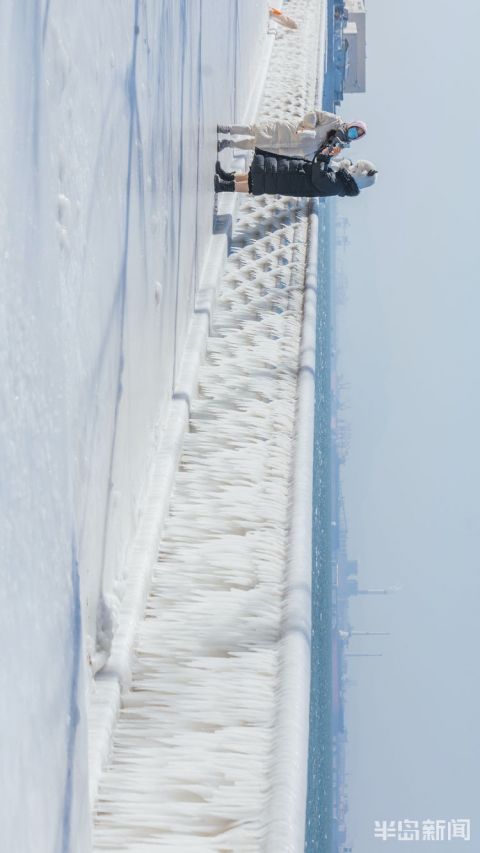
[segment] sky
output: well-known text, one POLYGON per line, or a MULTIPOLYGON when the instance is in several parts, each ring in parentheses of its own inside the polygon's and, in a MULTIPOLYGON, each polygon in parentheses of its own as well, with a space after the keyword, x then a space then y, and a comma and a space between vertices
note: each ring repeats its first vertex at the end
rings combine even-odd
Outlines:
POLYGON ((368 122, 368 137, 352 146, 351 156, 372 159, 379 170, 377 185, 357 198, 339 200, 337 214, 348 217, 350 245, 339 251, 338 262, 349 278, 348 303, 339 310, 339 371, 350 386, 344 397, 353 438, 342 476, 349 530, 349 558, 358 559, 361 586, 402 586, 395 596, 354 599, 350 610, 353 630, 391 631, 390 637, 352 639, 349 651, 383 651, 383 657, 350 659, 348 702, 349 837, 355 853, 405 849, 405 842, 374 840, 373 820, 472 820, 472 841, 418 842, 411 849, 480 850, 479 770, 480 766, 480 704, 478 619, 480 611, 480 401, 478 371, 480 360, 480 239, 478 233, 478 153, 480 122, 477 108, 479 7, 473 0, 456 5, 440 0, 367 1, 367 94, 346 96, 338 111, 345 119, 362 118, 368 122))

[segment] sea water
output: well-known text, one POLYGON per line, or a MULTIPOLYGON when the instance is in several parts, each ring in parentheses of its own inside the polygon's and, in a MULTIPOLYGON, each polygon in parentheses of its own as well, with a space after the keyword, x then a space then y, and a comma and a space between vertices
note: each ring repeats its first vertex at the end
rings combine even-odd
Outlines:
POLYGON ((332 693, 332 652, 331 631, 332 619, 331 532, 330 421, 331 415, 330 392, 331 274, 330 239, 331 220, 334 215, 333 205, 322 203, 320 209, 318 270, 315 405, 312 568, 312 629, 309 755, 305 852, 310 853, 331 853, 332 847, 332 693))

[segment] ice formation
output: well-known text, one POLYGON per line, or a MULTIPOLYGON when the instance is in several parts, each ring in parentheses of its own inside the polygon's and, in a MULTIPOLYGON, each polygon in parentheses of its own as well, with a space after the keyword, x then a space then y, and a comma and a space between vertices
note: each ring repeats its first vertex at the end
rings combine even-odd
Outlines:
MULTIPOLYGON (((217 300, 196 398, 189 401, 189 425, 144 617, 139 625, 133 651, 130 687, 124 692, 114 732, 110 759, 99 783, 95 823, 95 850, 243 851, 261 851, 269 840, 273 788, 288 787, 288 767, 278 778, 277 708, 282 692, 282 625, 291 515, 295 426, 310 205, 305 201, 264 197, 242 200, 217 300)), ((323 8, 316 0, 292 0, 289 7, 299 24, 298 32, 284 34, 275 42, 261 109, 262 117, 299 116, 314 102, 321 56, 323 8)))

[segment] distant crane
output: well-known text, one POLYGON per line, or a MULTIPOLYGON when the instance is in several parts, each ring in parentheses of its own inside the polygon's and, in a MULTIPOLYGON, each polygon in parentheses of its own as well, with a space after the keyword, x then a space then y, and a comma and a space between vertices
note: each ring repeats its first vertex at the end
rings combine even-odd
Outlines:
POLYGON ((342 639, 348 639, 352 636, 390 636, 389 632, 381 632, 363 631, 345 630, 341 629, 337 632, 342 639))
POLYGON ((346 652, 345 657, 382 657, 384 653, 347 653, 346 652))
POLYGON ((390 632, 383 632, 361 631, 355 631, 351 630, 348 632, 350 637, 351 636, 390 636, 390 632))
POLYGON ((358 589, 356 595, 384 595, 400 591, 401 587, 399 586, 391 586, 391 587, 380 589, 358 589))

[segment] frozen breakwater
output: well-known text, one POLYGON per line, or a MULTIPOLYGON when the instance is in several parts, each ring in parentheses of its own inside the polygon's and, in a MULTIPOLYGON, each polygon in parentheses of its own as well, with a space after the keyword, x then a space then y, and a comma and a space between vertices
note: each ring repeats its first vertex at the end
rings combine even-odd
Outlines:
POLYGON ((218 121, 251 119, 261 79, 266 78, 260 117, 299 117, 314 102, 323 47, 324 7, 321 0, 290 0, 287 11, 299 21, 299 31, 267 35, 267 5, 254 0, 86 0, 80 6, 71 0, 6 0, 0 6, 0 89, 3 137, 0 146, 0 318, 1 616, 0 727, 6 738, 2 756, 2 844, 17 853, 102 850, 302 850, 308 728, 308 592, 298 596, 300 562, 307 575, 310 499, 308 477, 309 434, 300 434, 308 420, 312 350, 308 341, 312 306, 304 313, 306 269, 311 258, 315 210, 301 200, 249 199, 213 212, 212 177, 218 121), (90 806, 95 812, 94 839, 90 839, 90 806), (90 760, 87 768, 87 705, 90 760))
MULTIPOLYGON (((307 770, 310 655, 311 478, 313 451, 313 379, 315 336, 316 210, 303 200, 265 198, 240 200, 227 260, 217 295, 205 355, 199 371, 198 394, 189 401, 189 424, 145 612, 134 646, 130 689, 124 693, 107 768, 100 778, 94 839, 96 850, 141 849, 153 844, 159 850, 301 851, 304 843, 307 770)), ((315 100, 324 34, 324 8, 309 0, 292 0, 288 11, 301 23, 298 32, 275 40, 260 108, 263 117, 301 116, 315 100)))

